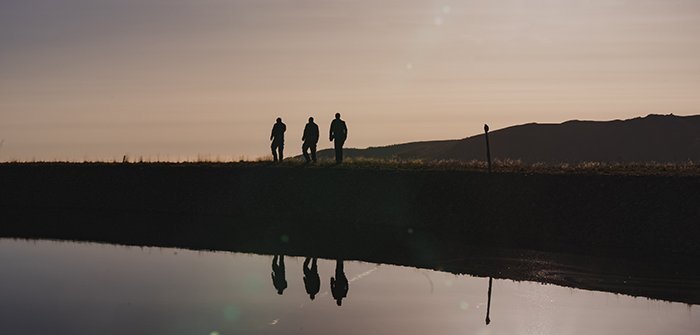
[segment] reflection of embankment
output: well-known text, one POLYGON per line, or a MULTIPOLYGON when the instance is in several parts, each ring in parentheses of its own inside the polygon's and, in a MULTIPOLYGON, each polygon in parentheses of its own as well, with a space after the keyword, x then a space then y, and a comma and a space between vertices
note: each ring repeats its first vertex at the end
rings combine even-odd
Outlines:
POLYGON ((372 170, 368 169, 279 167, 232 165, 150 165, 146 164, 42 165, 0 165, 0 208, 3 218, 0 236, 90 240, 129 244, 241 251, 363 260, 443 269, 448 271, 521 280, 532 280, 688 302, 699 302, 698 271, 691 260, 700 253, 696 237, 700 235, 700 177, 593 175, 565 175, 487 174, 477 172, 372 170), (511 253, 505 249, 523 249, 606 257, 566 260, 541 252, 511 253), (579 273, 609 273, 611 279, 602 283, 579 273), (642 290, 627 283, 659 278, 642 290), (627 268, 610 259, 612 255, 632 259, 627 268))

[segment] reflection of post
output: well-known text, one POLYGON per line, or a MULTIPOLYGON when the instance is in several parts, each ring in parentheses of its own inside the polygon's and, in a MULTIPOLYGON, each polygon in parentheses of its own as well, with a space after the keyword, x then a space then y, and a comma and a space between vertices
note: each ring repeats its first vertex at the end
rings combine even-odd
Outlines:
POLYGON ((484 125, 485 136, 486 146, 487 156, 488 172, 491 173, 491 159, 489 141, 488 134, 489 128, 487 124, 484 125))
POLYGON ((489 277, 488 297, 487 308, 486 318, 485 321, 486 325, 489 325, 490 323, 490 316, 489 318, 490 312, 491 295, 492 289, 492 277, 489 277))

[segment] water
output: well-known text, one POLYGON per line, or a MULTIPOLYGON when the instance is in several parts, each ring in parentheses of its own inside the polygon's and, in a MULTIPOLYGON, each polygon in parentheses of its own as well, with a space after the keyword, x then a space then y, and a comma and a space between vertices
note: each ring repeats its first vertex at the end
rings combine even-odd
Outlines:
POLYGON ((131 247, 86 243, 0 239, 0 334, 284 334, 603 334, 698 334, 700 330, 700 313, 697 306, 526 282, 493 279, 489 325, 485 325, 489 279, 413 268, 349 261, 342 262, 349 285, 347 296, 339 307, 330 292, 330 277, 335 276, 336 260, 319 259, 320 292, 311 300, 304 287, 303 272, 304 258, 284 257, 287 287, 280 296, 273 285, 271 273, 272 256, 221 252, 202 252, 176 249, 131 247))

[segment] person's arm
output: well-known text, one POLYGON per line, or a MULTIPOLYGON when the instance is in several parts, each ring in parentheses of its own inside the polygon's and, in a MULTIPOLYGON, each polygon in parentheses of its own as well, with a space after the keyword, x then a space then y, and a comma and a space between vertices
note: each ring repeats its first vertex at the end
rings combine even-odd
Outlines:
POLYGON ((347 126, 345 122, 343 122, 343 127, 345 135, 346 140, 347 139, 348 133, 348 131, 347 126))
POLYGON ((330 127, 329 136, 329 140, 332 141, 333 141, 334 136, 333 131, 333 122, 332 122, 330 127))
POLYGON ((306 125, 303 133, 302 140, 302 141, 306 141, 305 140, 307 136, 307 131, 309 127, 308 124, 307 127, 306 125))
POLYGON ((275 126, 273 126, 270 137, 270 140, 273 140, 274 136, 274 134, 275 126))

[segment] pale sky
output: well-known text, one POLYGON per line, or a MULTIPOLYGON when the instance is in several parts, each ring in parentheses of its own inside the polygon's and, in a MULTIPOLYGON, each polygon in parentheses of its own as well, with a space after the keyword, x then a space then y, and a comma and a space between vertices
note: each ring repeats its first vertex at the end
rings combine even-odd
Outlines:
POLYGON ((479 133, 486 122, 494 129, 527 122, 560 122, 572 119, 604 120, 629 118, 653 113, 687 115, 700 113, 700 0, 498 0, 430 1, 408 0, 377 1, 155 0, 1 0, 0 5, 0 141, 0 160, 110 160, 124 156, 175 160, 202 156, 239 159, 269 155, 269 132, 278 115, 287 125, 286 156, 300 154, 302 130, 308 116, 314 116, 322 131, 320 148, 331 147, 326 134, 334 112, 341 112, 349 127, 348 147, 368 147, 422 140, 463 138, 479 133))

